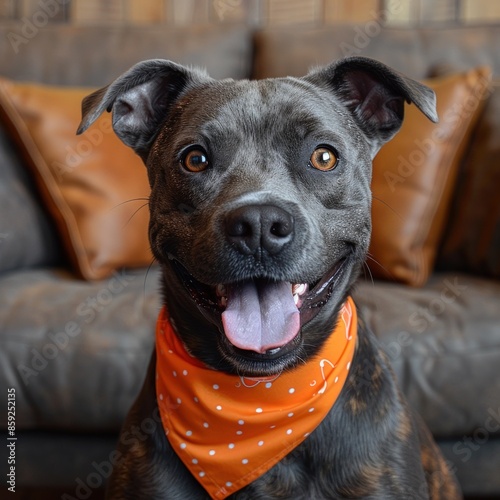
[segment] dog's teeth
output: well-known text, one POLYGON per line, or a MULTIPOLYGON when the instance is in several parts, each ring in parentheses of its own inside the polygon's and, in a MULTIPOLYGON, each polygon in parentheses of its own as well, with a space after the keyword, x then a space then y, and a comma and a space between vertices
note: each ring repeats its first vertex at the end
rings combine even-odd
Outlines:
POLYGON ((266 351, 266 354, 271 355, 275 354, 281 350, 281 347, 276 347, 278 348, 269 349, 271 350, 266 351))
POLYGON ((295 305, 297 305, 299 300, 299 296, 298 294, 294 294, 293 297, 295 305))
POLYGON ((292 290, 292 292, 295 296, 295 294, 299 295, 303 295, 307 290, 308 285, 303 283, 304 284, 297 284, 293 285, 292 290))
POLYGON ((217 296, 222 297, 226 297, 227 293, 226 292, 226 287, 222 284, 218 284, 216 287, 216 292, 217 296))
POLYGON ((220 298, 220 304, 224 307, 228 306, 227 305, 227 298, 223 296, 223 297, 220 298))

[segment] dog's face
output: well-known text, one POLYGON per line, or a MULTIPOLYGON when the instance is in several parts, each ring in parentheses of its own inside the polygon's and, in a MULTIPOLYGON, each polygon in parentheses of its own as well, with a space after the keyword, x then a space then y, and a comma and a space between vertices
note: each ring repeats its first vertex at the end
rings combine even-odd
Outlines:
POLYGON ((86 98, 82 131, 105 109, 112 109, 114 128, 119 137, 145 160, 150 181, 150 240, 153 253, 163 267, 165 299, 178 331, 189 352, 214 368, 251 376, 271 375, 298 364, 314 354, 333 329, 338 311, 347 297, 366 255, 370 239, 371 161, 381 145, 395 134, 402 122, 404 101, 413 102, 430 118, 435 120, 434 95, 430 90, 373 61, 353 57, 317 71, 301 79, 291 78, 256 81, 214 81, 204 74, 166 61, 147 61, 136 66, 110 86, 86 98))

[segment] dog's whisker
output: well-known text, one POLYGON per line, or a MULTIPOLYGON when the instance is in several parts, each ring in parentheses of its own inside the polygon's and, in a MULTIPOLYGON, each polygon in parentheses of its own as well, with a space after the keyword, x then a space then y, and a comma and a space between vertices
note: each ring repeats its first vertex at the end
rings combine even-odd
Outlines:
POLYGON ((153 266, 157 261, 156 257, 153 256, 151 260, 151 261, 147 267, 146 272, 144 279, 143 286, 143 295, 145 298, 146 292, 146 287, 147 279, 149 275, 149 273, 153 266))
POLYGON ((123 228, 124 228, 130 223, 133 218, 139 211, 148 206, 148 203, 146 203, 142 205, 133 212, 127 221, 124 225, 123 228))
POLYGON ((306 365, 307 361, 308 360, 306 360, 302 357, 301 356, 297 356, 297 359, 301 364, 306 365))
MULTIPOLYGON (((386 274, 392 278, 394 278, 393 273, 386 267, 376 259, 369 253, 368 252, 366 258, 372 261, 373 262, 382 269, 383 269, 386 274)), ((364 264, 368 269, 370 273, 372 280, 371 278, 372 283, 374 282, 372 273, 365 261, 364 264)))
POLYGON ((156 261, 156 257, 155 259, 154 255, 151 261, 147 267, 143 282, 143 294, 142 311, 143 315, 146 315, 147 311, 146 310, 146 287, 147 281, 150 271, 155 263, 156 261))
POLYGON ((401 214, 389 204, 385 201, 380 198, 373 196, 372 199, 373 200, 378 202, 384 205, 400 219, 402 220, 403 219, 401 214))
POLYGON ((124 205, 132 202, 141 201, 145 201, 149 203, 150 199, 149 197, 136 197, 138 198, 134 198, 126 200, 114 206, 116 207, 113 208, 117 208, 124 205))
POLYGON ((363 263, 363 273, 366 280, 367 274, 369 275, 369 279, 373 287, 375 285, 373 275, 370 268, 366 262, 365 260, 363 263))

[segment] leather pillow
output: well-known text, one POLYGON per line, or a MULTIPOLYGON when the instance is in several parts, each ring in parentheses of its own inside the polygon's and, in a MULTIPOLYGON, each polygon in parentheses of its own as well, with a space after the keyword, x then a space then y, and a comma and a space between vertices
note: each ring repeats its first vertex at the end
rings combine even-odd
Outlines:
POLYGON ((36 179, 47 209, 54 219, 76 270, 84 279, 94 280, 106 278, 119 268, 146 266, 152 262, 147 233, 149 214, 146 206, 150 190, 144 165, 134 152, 121 143, 112 131, 110 114, 106 114, 80 137, 75 133, 80 120, 81 100, 93 89, 55 87, 36 84, 26 84, 0 79, 0 115, 7 129, 19 146, 36 179))
POLYGON ((439 263, 441 269, 469 272, 499 279, 500 275, 500 199, 498 192, 500 181, 500 81, 496 80, 492 86, 493 91, 479 120, 466 158, 459 175, 451 211, 453 215, 450 219, 440 252, 439 263))
POLYGON ((432 125, 414 105, 406 107, 403 125, 399 133, 381 149, 374 161, 372 185, 373 197, 372 211, 373 227, 368 264, 373 276, 402 282, 415 286, 423 285, 433 269, 439 244, 443 233, 459 166, 490 87, 491 75, 489 68, 481 67, 467 72, 433 79, 425 82, 437 93, 437 108, 440 122, 432 125))

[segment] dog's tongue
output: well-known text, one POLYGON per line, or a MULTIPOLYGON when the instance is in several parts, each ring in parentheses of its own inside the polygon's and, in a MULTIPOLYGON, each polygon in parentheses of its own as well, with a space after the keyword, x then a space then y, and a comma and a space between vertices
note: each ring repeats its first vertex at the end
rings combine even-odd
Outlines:
POLYGON ((263 353, 271 349, 283 346, 292 340, 298 333, 300 326, 300 314, 294 302, 291 283, 285 282, 274 283, 252 280, 244 283, 227 286, 227 305, 225 310, 222 314, 222 320, 225 333, 229 341, 238 348, 263 353))

